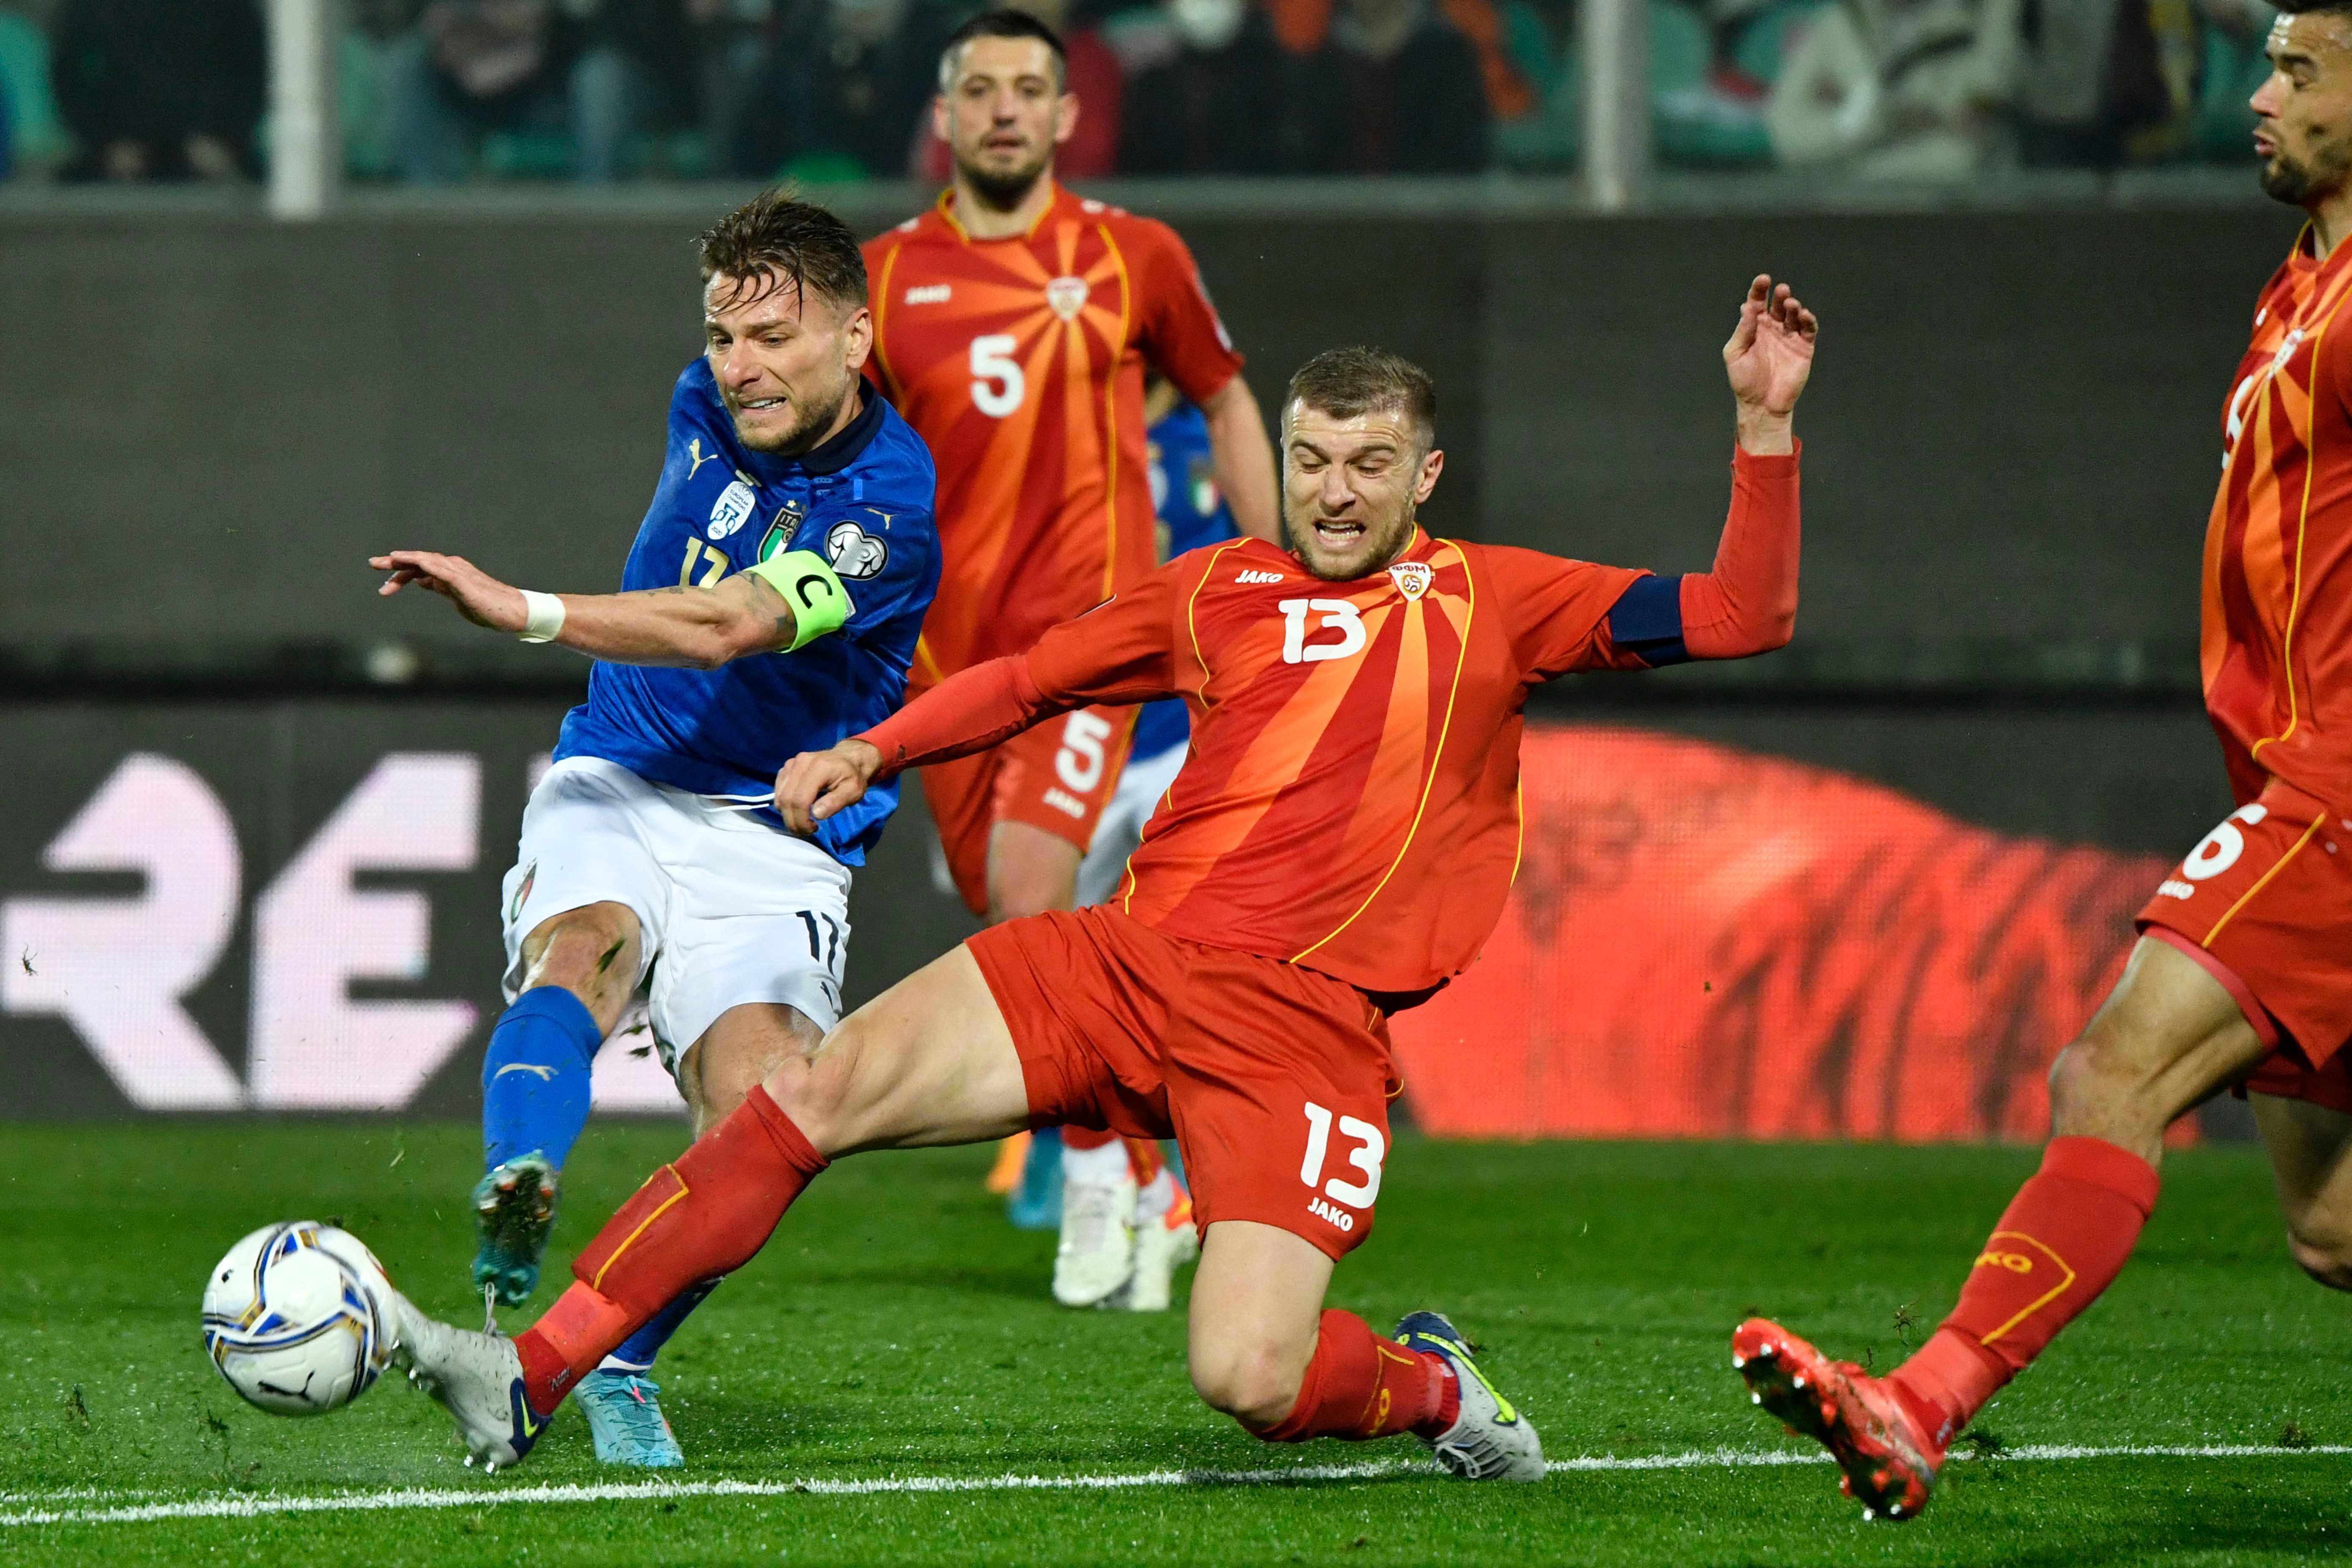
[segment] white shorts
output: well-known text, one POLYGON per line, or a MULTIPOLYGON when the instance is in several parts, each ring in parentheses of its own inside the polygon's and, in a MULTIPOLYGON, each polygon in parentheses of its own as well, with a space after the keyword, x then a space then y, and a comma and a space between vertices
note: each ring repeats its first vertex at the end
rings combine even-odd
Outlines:
POLYGON ((609 761, 574 757, 553 763, 533 790, 524 813, 517 861, 502 884, 506 995, 510 1002, 521 987, 523 940, 541 923, 565 911, 608 900, 630 907, 643 929, 638 984, 663 1065, 675 1076, 678 1058, 729 1008, 750 1003, 787 1004, 827 1031, 838 1021, 848 938, 849 869, 820 847, 761 823, 746 807, 652 783, 609 761))
POLYGON ((1108 900, 1117 891, 1129 858, 1140 843, 1142 829, 1180 772, 1189 752, 1189 742, 1165 749, 1150 757, 1129 757, 1112 797, 1102 813, 1089 847, 1077 871, 1076 901, 1081 908, 1108 900))

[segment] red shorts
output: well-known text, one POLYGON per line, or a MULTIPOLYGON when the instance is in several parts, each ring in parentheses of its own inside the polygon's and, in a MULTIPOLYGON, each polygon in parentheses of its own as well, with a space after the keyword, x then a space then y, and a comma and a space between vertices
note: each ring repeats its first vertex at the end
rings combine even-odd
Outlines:
POLYGON ((2342 1049, 2352 1034, 2352 819, 2331 816, 2322 803, 2275 779, 2255 802, 2241 807, 2200 841, 2137 916, 2138 927, 2197 960, 2230 990, 2271 1052, 2242 1086, 2255 1092, 2305 1100, 2352 1115, 2352 1054, 2342 1049))
POLYGON ((1165 935, 1114 910, 1100 906, 1009 921, 968 941, 1022 1058, 1033 1125, 1073 1124, 1141 1138, 1178 1140, 1200 1223, 1251 1220, 1295 1233, 1337 1259, 1370 1235, 1388 1141, 1387 1103, 1398 1088, 1384 1013, 1354 987, 1309 969, 1165 935))
POLYGON ((1047 721, 987 752, 920 769, 919 781, 958 890, 975 915, 987 910, 987 856, 992 829, 999 822, 1023 822, 1066 839, 1083 854, 1090 845, 1097 824, 1118 784, 1136 716, 1134 709, 1096 707, 1047 721))

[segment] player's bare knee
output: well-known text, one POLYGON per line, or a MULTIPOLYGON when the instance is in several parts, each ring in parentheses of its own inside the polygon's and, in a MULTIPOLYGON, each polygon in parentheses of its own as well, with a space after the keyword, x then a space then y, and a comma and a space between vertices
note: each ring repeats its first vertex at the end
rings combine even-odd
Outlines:
POLYGON ((1288 1415, 1297 1401, 1302 1372, 1280 1348, 1268 1342, 1244 1342, 1222 1345, 1212 1354, 1194 1353, 1191 1372, 1195 1390, 1205 1404, 1255 1430, 1276 1425, 1288 1415))
POLYGON ((856 1110, 855 1068, 857 1053, 859 1021, 854 1017, 845 1021, 812 1049, 792 1049, 761 1079, 761 1087, 817 1149, 831 1153, 848 1147, 854 1137, 856 1110))
POLYGON ((2165 1118, 2162 1110, 2149 1102, 2154 1086, 2116 1042, 2095 1031, 2087 1031, 2062 1051, 2053 1064, 2049 1079, 2053 1135, 2084 1134, 2112 1137, 2111 1128, 2123 1121, 2137 1122, 2154 1117, 2159 1129, 2165 1118))
POLYGON ((2289 1237, 2290 1251, 2296 1264, 2315 1281, 2333 1289, 2352 1291, 2352 1234, 2322 1229, 2315 1226, 2291 1228, 2289 1237))

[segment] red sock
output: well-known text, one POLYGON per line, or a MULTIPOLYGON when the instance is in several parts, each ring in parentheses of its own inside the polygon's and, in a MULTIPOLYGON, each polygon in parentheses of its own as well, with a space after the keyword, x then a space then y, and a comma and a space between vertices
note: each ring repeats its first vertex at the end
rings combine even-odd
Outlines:
POLYGON ((2114 1280, 2129 1256, 2158 1194, 2158 1176, 2147 1162, 2111 1142, 2090 1137, 2060 1137, 2049 1143, 2040 1171, 2021 1186, 1975 1262, 1955 1309, 1928 1342, 1889 1378, 1939 1447, 1947 1444, 2003 1385, 2029 1363, 2114 1280))
POLYGON ((622 1206, 572 1264, 575 1283, 515 1342, 524 1368, 527 1397, 535 1412, 551 1413, 573 1383, 684 1289, 742 1266, 761 1248, 804 1185, 829 1164, 761 1088, 753 1087, 744 1103, 671 1164, 662 1167, 622 1206))
POLYGON ((1459 1394, 1453 1373, 1443 1358, 1431 1352, 1412 1351, 1375 1334, 1359 1316, 1337 1309, 1321 1314, 1318 1343, 1293 1408, 1282 1421, 1255 1434, 1268 1442, 1297 1442, 1321 1436, 1360 1441, 1411 1431, 1425 1436, 1442 1434, 1459 1415, 1459 1394))

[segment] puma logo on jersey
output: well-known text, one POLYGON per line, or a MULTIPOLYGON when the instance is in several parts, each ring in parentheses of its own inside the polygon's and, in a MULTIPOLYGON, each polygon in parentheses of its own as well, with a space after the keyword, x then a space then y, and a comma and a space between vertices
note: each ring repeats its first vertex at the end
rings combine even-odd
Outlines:
POLYGON ((1234 580, 1238 584, 1273 584, 1286 581, 1284 573, 1266 570, 1250 569, 1240 572, 1234 580))
POLYGON ((715 452, 708 455, 702 453, 700 441, 698 437, 689 442, 689 455, 691 461, 688 477, 690 482, 700 467, 709 461, 716 460, 719 455, 715 452))
POLYGON ((538 1075, 542 1081, 551 1081, 555 1072, 554 1068, 534 1064, 511 1063, 502 1067, 493 1075, 494 1080, 511 1072, 525 1072, 538 1075))
POLYGON ((951 297, 951 284, 941 284, 909 287, 904 296, 904 303, 910 306, 916 305, 948 302, 951 297))

